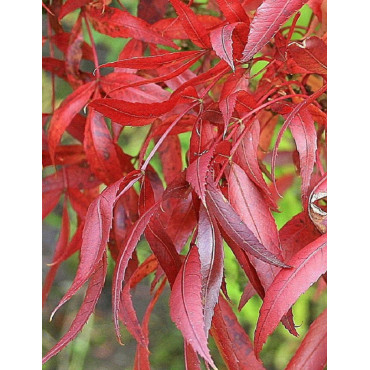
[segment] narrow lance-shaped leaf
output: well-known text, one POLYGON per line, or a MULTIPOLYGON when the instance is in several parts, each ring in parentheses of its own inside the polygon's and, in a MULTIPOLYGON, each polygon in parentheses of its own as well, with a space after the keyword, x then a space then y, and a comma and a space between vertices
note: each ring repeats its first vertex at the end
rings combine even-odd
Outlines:
POLYGON ((156 69, 168 65, 173 66, 179 64, 179 63, 203 53, 200 51, 182 51, 184 52, 165 53, 167 54, 154 55, 143 57, 134 57, 113 62, 106 63, 99 66, 99 68, 108 67, 119 68, 142 69, 156 69))
MULTIPOLYGON (((149 322, 150 316, 156 304, 166 285, 166 279, 164 279, 158 288, 155 292, 148 306, 143 318, 142 323, 142 331, 145 338, 145 341, 149 342, 149 322)), ((134 370, 150 370, 149 355, 147 348, 140 345, 138 345, 135 357, 134 370)))
POLYGON ((302 44, 294 42, 289 45, 287 49, 288 53, 299 66, 304 68, 311 73, 315 73, 323 75, 327 75, 327 47, 325 42, 321 39, 315 36, 313 36, 304 40, 302 44))
POLYGON ((124 278, 126 269, 133 252, 141 236, 148 224, 153 214, 160 205, 157 203, 146 211, 136 222, 127 233, 124 241, 121 247, 121 251, 116 264, 113 275, 112 288, 112 299, 113 319, 117 338, 120 344, 122 344, 118 318, 119 314, 121 297, 122 285, 124 278))
POLYGON ((47 354, 43 359, 43 364, 62 350, 70 342, 76 337, 86 323, 88 319, 93 312, 103 287, 107 270, 107 263, 106 254, 104 254, 100 262, 96 266, 95 270, 92 275, 85 296, 84 300, 80 308, 67 333, 62 338, 47 354))
POLYGON ((325 309, 316 319, 311 325, 306 335, 297 351, 286 367, 286 370, 303 370, 308 368, 311 370, 322 370, 327 362, 327 310, 325 309))
POLYGON ((149 342, 147 337, 144 337, 144 335, 136 314, 131 295, 131 290, 142 280, 148 275, 157 269, 158 263, 155 256, 151 255, 140 265, 139 265, 125 285, 122 291, 121 296, 121 302, 120 307, 119 316, 121 320, 140 345, 147 348, 149 342))
POLYGON ((54 113, 52 118, 50 124, 48 131, 48 143, 49 147, 50 155, 53 160, 56 148, 64 132, 69 125, 76 114, 88 103, 89 99, 94 91, 96 84, 94 80, 81 86, 71 93, 62 103, 54 113))
POLYGON ((231 239, 244 250, 264 262, 277 266, 286 268, 290 267, 277 258, 274 254, 270 252, 260 243, 256 237, 241 219, 232 207, 229 202, 226 201, 220 190, 216 189, 213 184, 208 183, 208 187, 206 193, 206 202, 211 212, 231 239))
POLYGON ((249 18, 244 9, 242 5, 240 0, 217 0, 217 3, 220 9, 229 23, 239 22, 243 22, 249 24, 249 18))
POLYGON ((68 211, 67 206, 67 199, 64 200, 63 208, 61 228, 60 234, 55 248, 55 252, 53 258, 53 263, 48 272, 45 279, 42 291, 42 305, 44 306, 48 295, 52 285, 60 263, 54 264, 63 253, 67 246, 69 238, 70 228, 70 223, 68 211))
POLYGON ((199 215, 197 243, 201 265, 202 281, 202 292, 204 305, 205 327, 207 336, 211 324, 215 306, 218 300, 222 281, 223 271, 223 260, 224 256, 223 247, 223 241, 215 219, 212 221, 207 209, 202 205, 200 206, 199 215))
POLYGON ((316 151, 317 149, 317 135, 313 119, 306 109, 303 109, 294 117, 289 127, 295 141, 299 153, 300 163, 300 172, 302 179, 302 184, 301 188, 303 204, 307 208, 308 190, 312 173, 314 168, 316 151))
POLYGON ((120 164, 111 135, 102 115, 94 110, 89 110, 86 122, 85 133, 84 148, 92 170, 96 176, 108 185, 116 181, 122 177, 122 172, 120 164))
POLYGON ((326 272, 327 268, 327 241, 326 233, 302 249, 289 260, 289 264, 294 268, 287 270, 281 270, 270 287, 266 292, 264 300, 260 310, 260 316, 257 325, 255 335, 255 351, 257 355, 260 351, 267 338, 274 330, 283 316, 302 294, 326 272))
POLYGON ((238 23, 231 24, 225 25, 214 30, 210 34, 210 38, 213 49, 219 57, 229 64, 233 71, 235 71, 235 68, 233 58, 233 48, 232 46, 233 42, 232 38, 233 32, 238 23))
POLYGON ((251 23, 249 37, 243 53, 243 62, 248 61, 265 46, 280 28, 282 24, 288 20, 291 15, 302 7, 307 0, 265 0, 259 7, 251 23))
POLYGON ((202 48, 206 49, 211 47, 209 36, 207 31, 203 25, 198 19, 194 12, 185 4, 179 0, 170 0, 178 15, 182 24, 190 39, 198 46, 202 48))
POLYGON ((236 316, 227 301, 221 296, 219 302, 215 308, 215 313, 212 324, 211 333, 224 360, 229 369, 242 370, 263 370, 264 368, 261 362, 258 361, 253 350, 253 344, 245 331, 238 321, 236 316))
POLYGON ((54 310, 50 318, 52 318, 56 311, 76 293, 90 277, 94 270, 97 263, 102 259, 109 236, 110 230, 112 224, 113 208, 120 186, 125 186, 123 191, 127 191, 139 179, 141 175, 140 171, 133 171, 130 175, 106 188, 94 201, 89 207, 86 217, 85 225, 83 231, 80 261, 76 275, 72 285, 54 310))
POLYGON ((109 7, 105 7, 104 12, 100 9, 89 7, 88 15, 95 29, 99 32, 112 37, 122 37, 126 38, 129 37, 146 42, 168 46, 176 48, 178 47, 170 39, 163 37, 158 33, 151 29, 150 25, 143 20, 130 14, 130 13, 117 8, 109 7))
POLYGON ((207 344, 207 340, 205 331, 203 309, 201 298, 201 287, 202 281, 200 261, 197 247, 193 245, 188 254, 179 273, 173 286, 170 298, 170 314, 172 319, 183 335, 185 340, 192 345, 193 349, 209 363, 214 369, 216 368, 211 357, 207 344))

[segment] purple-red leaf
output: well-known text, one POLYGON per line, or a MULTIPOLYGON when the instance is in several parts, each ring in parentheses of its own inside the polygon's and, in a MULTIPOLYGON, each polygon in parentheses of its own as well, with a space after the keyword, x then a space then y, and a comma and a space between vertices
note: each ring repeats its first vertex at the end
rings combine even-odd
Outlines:
POLYGON ((210 329, 215 306, 218 300, 223 276, 223 260, 224 256, 223 249, 223 241, 219 230, 216 221, 211 219, 207 209, 202 205, 200 206, 199 215, 197 245, 201 264, 202 284, 202 294, 204 305, 204 313, 205 329, 207 336, 210 329))
POLYGON ((255 54, 261 50, 264 45, 266 45, 279 29, 283 23, 287 21, 291 15, 302 7, 307 0, 265 0, 259 7, 251 23, 249 37, 243 53, 244 58, 243 59, 244 62, 249 61, 255 54))
POLYGON ((88 102, 95 89, 96 85, 95 81, 92 81, 81 86, 71 93, 62 103, 54 113, 52 117, 48 131, 48 142, 50 154, 51 158, 54 159, 55 153, 56 148, 64 132, 71 122, 74 117, 88 102))
POLYGON ((288 53, 299 66, 305 69, 309 72, 323 75, 327 75, 327 46, 325 42, 321 39, 315 36, 313 36, 306 39, 301 43, 294 42, 289 45, 287 49, 288 53))
POLYGON ((148 224, 154 212, 155 212, 159 205, 157 202, 156 204, 147 210, 135 223, 128 231, 120 251, 114 271, 112 285, 112 304, 114 324, 117 338, 122 345, 118 318, 119 316, 122 286, 128 264, 132 256, 134 250, 141 236, 148 224))
POLYGON ((224 198, 220 190, 216 189, 215 185, 208 183, 208 187, 206 193, 206 201, 211 213, 217 220, 222 228, 237 245, 248 253, 265 262, 280 267, 289 268, 289 266, 282 262, 279 258, 269 251, 261 244, 253 233, 245 224, 229 203, 224 198))
MULTIPOLYGON (((231 166, 229 178, 229 200, 231 205, 241 219, 259 241, 268 251, 282 259, 279 240, 279 236, 276 224, 272 215, 263 197, 254 184, 237 164, 233 163, 231 166)), ((276 267, 263 262, 253 256, 250 256, 250 261, 255 268, 259 276, 261 282, 265 290, 269 287, 275 276, 278 271, 276 267)))
POLYGON ((193 246, 187 256, 173 286, 170 298, 170 314, 172 319, 183 335, 186 341, 192 345, 193 349, 209 363, 214 369, 216 368, 211 357, 207 344, 207 339, 205 329, 203 309, 201 298, 202 281, 201 268, 197 246, 193 246))
POLYGON ((326 272, 327 268, 327 239, 326 234, 324 234, 298 252, 289 260, 289 264, 294 268, 291 269, 281 270, 267 291, 260 311, 260 316, 257 324, 255 336, 255 351, 257 355, 260 351, 267 338, 274 330, 283 316, 302 294, 326 272))
POLYGON ((213 49, 219 57, 229 64, 233 71, 235 71, 235 68, 233 58, 233 45, 232 47, 233 42, 232 38, 233 32, 235 28, 238 24, 236 23, 225 25, 214 30, 210 34, 210 38, 213 49))
POLYGON ((327 310, 325 309, 316 319, 311 325, 306 335, 297 351, 287 366, 285 370, 302 370, 306 369, 315 370, 321 370, 324 368, 327 361, 327 310))
POLYGON ((56 345, 47 353, 43 359, 43 364, 62 350, 70 342, 76 337, 86 323, 88 319, 93 312, 96 304, 101 293, 104 284, 107 268, 107 264, 106 255, 104 254, 98 263, 91 277, 85 296, 84 300, 79 310, 68 331, 56 345))
POLYGON ((114 203, 117 199, 118 193, 121 187, 125 186, 121 193, 128 190, 139 179, 141 175, 140 171, 133 171, 129 175, 106 188, 94 201, 89 207, 86 217, 85 227, 83 231, 80 261, 75 278, 71 286, 58 305, 54 310, 52 315, 79 290, 95 270, 96 266, 102 258, 109 237, 110 229, 112 224, 113 210, 114 203))
POLYGON ((224 298, 221 295, 219 302, 215 308, 215 313, 212 324, 211 333, 222 356, 229 369, 242 370, 262 370, 265 368, 257 359, 253 351, 253 345, 245 330, 239 323, 235 315, 230 306, 224 298))
POLYGON ((98 178, 108 185, 116 181, 122 177, 122 172, 119 159, 117 155, 115 146, 112 139, 111 135, 102 115, 94 110, 90 110, 88 114, 85 129, 85 136, 84 145, 85 151, 93 172, 98 178))

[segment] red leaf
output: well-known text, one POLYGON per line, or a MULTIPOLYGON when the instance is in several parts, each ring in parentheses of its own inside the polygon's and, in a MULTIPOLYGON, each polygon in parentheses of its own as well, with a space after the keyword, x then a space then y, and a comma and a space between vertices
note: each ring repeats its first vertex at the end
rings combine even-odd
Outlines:
POLYGON ((301 212, 295 216, 282 227, 279 232, 284 258, 286 261, 291 259, 291 257, 308 244, 312 242, 320 236, 320 233, 316 229, 313 224, 309 221, 305 212, 301 212))
MULTIPOLYGON (((242 140, 236 152, 236 156, 235 160, 243 170, 247 173, 249 178, 261 189, 265 196, 271 208, 278 209, 276 204, 272 193, 266 183, 263 177, 261 169, 259 165, 258 158, 258 149, 260 137, 260 125, 258 120, 256 119, 250 126, 247 130, 246 134, 242 140)), ((244 129, 243 125, 240 130, 244 129)))
POLYGON ((106 184, 109 185, 116 181, 122 177, 122 171, 113 140, 102 115, 94 110, 90 110, 88 114, 85 129, 85 135, 84 146, 87 158, 91 166, 91 169, 96 176, 106 184))
POLYGON ((203 25, 198 19, 194 12, 186 5, 179 0, 170 0, 175 10, 178 15, 183 26, 190 39, 194 42, 194 44, 202 48, 207 49, 211 47, 209 36, 207 31, 203 25))
POLYGON ((146 42, 168 46, 176 48, 178 47, 169 39, 164 37, 152 30, 149 24, 143 20, 132 15, 128 11, 123 11, 117 8, 109 7, 105 7, 104 12, 100 11, 102 10, 89 7, 88 15, 95 29, 99 32, 112 37, 121 37, 125 38, 129 37, 146 42))
POLYGON ((214 30, 210 34, 210 38, 213 49, 219 57, 229 64, 233 71, 235 71, 235 68, 233 58, 233 45, 232 47, 233 42, 232 38, 233 32, 238 23, 231 24, 225 25, 214 30))
MULTIPOLYGON (((240 218, 258 240, 268 251, 282 259, 281 254, 278 230, 273 217, 268 207, 259 191, 241 168, 237 164, 232 163, 228 180, 229 184, 229 200, 231 205, 240 218)), ((250 261, 255 268, 265 291, 270 285, 278 271, 278 268, 265 263, 253 256, 249 256, 250 261)))
POLYGON ((209 168, 210 163, 215 149, 215 144, 209 150, 205 150, 205 152, 200 154, 198 158, 191 163, 186 170, 186 179, 192 186, 195 191, 203 202, 205 202, 205 196, 206 178, 209 168))
POLYGON ((61 194, 62 196, 63 189, 64 188, 60 187, 55 190, 50 191, 46 192, 43 191, 42 196, 42 219, 43 219, 55 208, 59 201, 61 194))
POLYGON ((94 201, 89 207, 86 217, 85 226, 83 232, 83 242, 81 248, 81 253, 79 266, 74 280, 71 286, 58 305, 54 310, 51 316, 52 317, 58 309, 74 295, 90 277, 99 261, 102 259, 109 236, 110 230, 112 223, 113 207, 117 198, 117 194, 121 187, 125 186, 123 191, 127 191, 139 179, 141 175, 140 171, 133 171, 129 175, 106 188, 94 201))
POLYGON ((90 279, 89 285, 86 292, 84 300, 80 308, 67 333, 62 338, 45 356, 42 361, 43 364, 62 350, 70 342, 76 337, 88 320, 88 319, 93 312, 98 299, 101 293, 104 284, 107 268, 106 254, 104 254, 98 263, 90 279))
POLYGON ((149 83, 147 79, 141 77, 130 73, 120 72, 113 72, 101 78, 101 85, 106 94, 115 99, 121 99, 133 103, 147 103, 162 102, 169 99, 170 93, 154 83, 149 83), (141 83, 146 86, 126 87, 129 85, 135 85, 135 83, 141 83))
POLYGON ((215 308, 215 313, 212 325, 211 333, 224 360, 229 369, 242 370, 259 370, 264 369, 261 363, 257 360, 253 351, 253 346, 243 327, 239 323, 233 311, 225 299, 221 296, 218 304, 215 308))
POLYGON ((223 13, 225 16, 226 20, 230 23, 239 22, 243 22, 248 24, 249 26, 249 18, 241 4, 240 0, 217 0, 217 3, 220 9, 223 13))
POLYGON ((299 66, 305 69, 309 72, 323 75, 327 75, 327 47, 324 41, 316 36, 312 36, 304 40, 303 43, 294 42, 289 45, 287 49, 289 54, 299 66))
POLYGON ((177 135, 172 135, 166 137, 157 151, 162 164, 162 169, 165 180, 167 184, 171 183, 175 178, 182 170, 183 165, 182 162, 181 144, 179 139, 177 135))
MULTIPOLYGON (((145 341, 149 341, 149 322, 150 316, 154 307, 163 291, 165 287, 166 280, 163 280, 161 284, 154 294, 148 306, 143 318, 142 325, 142 331, 145 338, 145 341)), ((150 370, 149 353, 145 347, 138 345, 136 354, 135 359, 134 370, 150 370)))
POLYGON ((316 159, 317 141, 317 135, 313 120, 310 114, 304 108, 293 118, 289 127, 295 141, 299 153, 300 163, 300 172, 302 179, 302 184, 301 189, 304 207, 307 207, 308 190, 316 159))
POLYGON ((130 291, 142 280, 151 273, 157 269, 158 265, 156 258, 152 255, 145 260, 134 272, 130 278, 125 285, 121 293, 121 301, 119 315, 120 318, 127 328, 137 341, 139 346, 141 345, 147 348, 149 343, 148 337, 144 337, 142 329, 139 322, 134 308, 130 291))
POLYGON ((146 21, 151 24, 152 24, 161 19, 164 18, 166 12, 168 1, 169 0, 157 0, 154 2, 151 0, 140 0, 138 6, 138 17, 146 21))
POLYGON ((260 316, 257 325, 255 336, 255 351, 257 355, 260 351, 267 338, 274 330, 283 316, 296 301, 312 284, 318 280, 320 276, 326 272, 327 257, 326 252, 326 233, 302 249, 289 260, 289 264, 294 268, 287 270, 281 270, 267 291, 260 311, 260 316))
POLYGON ((112 119, 115 122, 123 125, 138 126, 146 125, 152 123, 157 118, 168 112, 174 108, 176 104, 187 103, 191 102, 190 98, 184 98, 180 95, 172 95, 169 100, 158 103, 144 104, 146 103, 133 103, 126 101, 115 99, 97 99, 90 103, 89 106, 100 112, 105 116, 112 119))
POLYGON ((124 279, 127 266, 134 250, 141 236, 148 224, 154 212, 155 212, 159 205, 158 203, 157 203, 146 211, 128 231, 120 251, 120 254, 117 260, 113 275, 112 288, 112 304, 114 324, 117 338, 122 345, 118 318, 122 291, 122 283, 124 279))
POLYGON ((70 13, 79 8, 91 2, 91 0, 67 0, 62 6, 60 12, 58 16, 58 19, 61 20, 65 16, 70 13))
POLYGON ((302 7, 307 0, 265 0, 259 7, 251 23, 248 41, 243 52, 243 62, 249 61, 255 54, 261 50, 264 45, 266 45, 279 29, 283 23, 287 21, 291 15, 302 7))
POLYGON ((198 251, 201 264, 202 284, 202 293, 204 308, 205 331, 207 336, 210 329, 215 306, 218 301, 223 274, 223 261, 224 257, 223 246, 223 241, 219 230, 215 220, 212 221, 207 209, 201 204, 199 212, 199 216, 197 242, 198 251))
POLYGON ((81 86, 71 93, 62 103, 59 107, 54 113, 52 117, 48 131, 48 142, 50 155, 53 160, 55 156, 55 151, 58 144, 64 132, 71 122, 74 117, 88 102, 96 87, 96 82, 92 81, 81 86))
POLYGON ((325 309, 316 319, 311 325, 306 335, 297 351, 287 366, 285 370, 301 370, 305 369, 320 370, 324 368, 327 361, 327 310, 325 309))
POLYGON ((164 66, 175 66, 181 63, 186 60, 190 59, 195 56, 204 54, 200 51, 182 51, 184 52, 165 53, 165 54, 146 56, 148 57, 134 57, 113 62, 106 63, 99 66, 99 68, 106 67, 122 68, 139 69, 157 69, 164 66))
POLYGON ((55 277, 59 267, 59 263, 55 264, 58 259, 63 253, 67 246, 69 238, 70 230, 70 224, 67 206, 67 199, 64 200, 62 218, 61 229, 56 246, 55 245, 55 250, 53 258, 53 264, 50 268, 45 278, 45 279, 42 291, 42 306, 44 306, 55 277))
POLYGON ((222 228, 235 243, 246 252, 267 263, 280 267, 288 268, 289 266, 284 263, 262 245, 251 231, 245 224, 229 203, 224 198, 220 190, 216 189, 214 185, 208 183, 208 187, 206 193, 206 201, 211 213, 218 221, 222 228))
POLYGON ((205 331, 203 309, 201 298, 201 287, 202 281, 200 261, 197 247, 193 245, 187 256, 173 286, 170 298, 170 314, 172 319, 183 335, 186 341, 191 344, 194 350, 201 356, 215 369, 216 368, 210 355, 207 345, 207 340, 205 331))
POLYGON ((201 367, 199 358, 197 354, 193 349, 193 348, 188 342, 184 341, 184 353, 186 370, 201 370, 201 367))

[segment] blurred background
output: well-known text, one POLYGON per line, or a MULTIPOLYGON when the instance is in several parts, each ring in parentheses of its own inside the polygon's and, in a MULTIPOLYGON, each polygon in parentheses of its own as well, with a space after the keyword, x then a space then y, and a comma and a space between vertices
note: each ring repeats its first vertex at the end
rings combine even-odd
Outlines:
MULTIPOLYGON (((78 337, 61 352, 44 365, 44 369, 68 370, 93 369, 132 369, 135 356, 136 342, 123 327, 122 332, 124 346, 119 345, 116 339, 112 320, 111 301, 111 278, 114 265, 110 257, 108 274, 104 288, 94 313, 78 337)), ((326 293, 315 284, 294 304, 293 311, 300 336, 296 339, 280 324, 262 350, 261 357, 266 368, 273 370, 284 369, 313 321, 326 308, 326 293)), ((84 297, 83 289, 56 313, 51 323, 49 320, 50 314, 69 287, 75 275, 78 263, 78 255, 74 255, 67 261, 61 265, 43 311, 43 355, 63 336, 68 329, 84 297)), ((155 307, 150 319, 150 345, 152 369, 184 369, 182 336, 170 319, 168 303, 169 297, 169 288, 167 288, 155 307)), ((260 297, 254 296, 239 313, 237 308, 247 280, 226 244, 225 273, 228 293, 234 305, 234 311, 252 341, 261 303, 260 297)), ((48 269, 47 264, 51 262, 60 227, 63 201, 63 196, 59 204, 43 222, 43 279, 48 269)), ((302 211, 300 200, 300 182, 298 178, 279 202, 281 213, 273 213, 279 229, 295 215, 302 211)), ((128 40, 118 38, 112 39, 93 30, 100 64, 117 60, 119 54, 128 40)), ((126 152, 131 155, 137 154, 147 132, 147 127, 126 127, 121 135, 120 142, 126 152)), ((153 276, 149 276, 132 291, 134 304, 140 321, 150 300, 150 283, 153 276)), ((51 76, 43 70, 43 112, 51 112, 51 76)), ((66 82, 55 77, 57 106, 73 90, 66 82)), ((150 253, 149 245, 143 239, 137 248, 140 261, 144 260, 150 253)), ((289 132, 285 132, 280 150, 291 150, 295 147, 289 132)), ((226 369, 211 338, 210 345, 212 355, 219 369, 226 369)), ((307 26, 311 15, 311 9, 304 5, 298 24, 307 26)), ((120 1, 132 14, 136 15, 138 1, 128 0, 120 1)), ((67 30, 71 29, 77 16, 77 11, 62 19, 67 30)), ((296 172, 291 164, 278 168, 277 175, 296 172)), ((189 133, 179 135, 185 153, 188 148, 189 133)), ((84 59, 80 69, 91 72, 95 67, 84 59)), ((160 173, 161 169, 158 159, 154 157, 153 167, 160 173)), ((46 35, 46 16, 43 9, 43 35, 46 35)), ((262 62, 254 67, 255 73, 264 66, 262 62)), ((48 55, 48 46, 44 46, 43 55, 48 55)), ((57 48, 54 55, 58 58, 57 48)), ((118 5, 113 0, 112 5, 118 5)), ((195 2, 203 3, 208 0, 195 2)))

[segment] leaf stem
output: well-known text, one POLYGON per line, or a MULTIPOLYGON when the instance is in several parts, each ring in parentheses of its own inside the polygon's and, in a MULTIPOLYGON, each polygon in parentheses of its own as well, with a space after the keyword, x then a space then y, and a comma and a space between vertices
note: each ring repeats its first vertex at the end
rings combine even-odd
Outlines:
POLYGON ((82 10, 87 30, 90 40, 93 54, 95 70, 96 72, 96 77, 99 82, 100 79, 100 72, 98 58, 95 42, 93 37, 91 29, 86 14, 84 10, 82 10))

